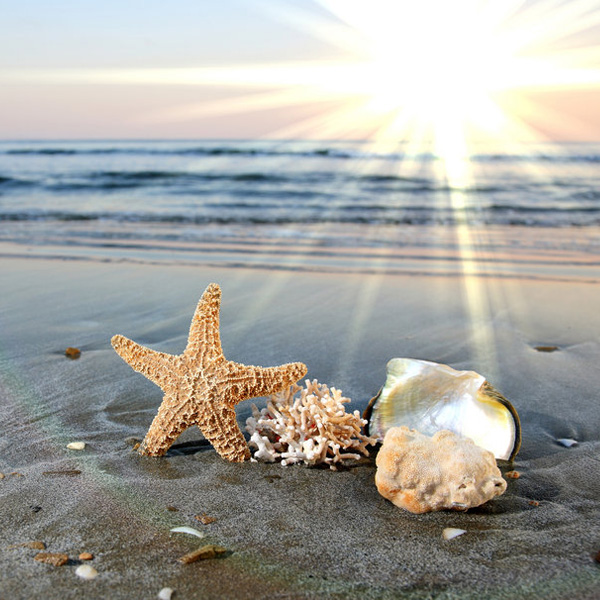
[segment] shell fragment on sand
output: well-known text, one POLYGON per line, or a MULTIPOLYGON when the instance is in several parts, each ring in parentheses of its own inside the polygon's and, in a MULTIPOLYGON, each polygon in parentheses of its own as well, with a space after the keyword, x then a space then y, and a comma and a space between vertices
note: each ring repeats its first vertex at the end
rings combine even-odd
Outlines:
POLYGON ((75 442, 71 442, 66 445, 67 449, 76 450, 80 451, 85 449, 86 445, 85 442, 81 441, 77 441, 75 442))
POLYGON ((466 530, 458 528, 446 528, 443 530, 442 537, 446 540, 450 540, 461 535, 462 535, 467 532, 466 530))
POLYGON ((69 559, 66 554, 59 553, 55 553, 39 552, 34 558, 36 561, 55 566, 61 566, 67 563, 69 559))
POLYGON ((203 524, 206 525, 210 524, 216 521, 218 519, 215 517, 210 516, 205 514, 199 515, 195 515, 195 517, 194 518, 203 524))
POLYGON ((196 550, 185 555, 179 558, 179 561, 187 564, 195 562, 199 560, 206 560, 216 558, 223 555, 227 552, 226 548, 216 545, 209 544, 201 547, 196 550))
POLYGON ((182 526, 180 527, 172 528, 170 531, 174 533, 184 533, 196 536, 196 537, 201 538, 205 537, 205 534, 196 529, 193 528, 188 526, 182 526))
POLYGON ((397 506, 415 514, 446 509, 463 511, 483 504, 506 490, 507 484, 502 477, 492 453, 478 446, 469 438, 463 437, 446 430, 436 432, 431 438, 404 426, 389 429, 376 459, 377 468, 375 482, 379 493, 397 506))
POLYGON ((570 438, 561 438, 556 440, 559 444, 567 448, 569 448, 573 446, 578 445, 578 441, 570 438))
POLYGON ((74 360, 79 358, 81 354, 81 352, 78 348, 72 347, 67 347, 65 351, 65 356, 69 358, 74 360))
POLYGON ((93 579, 98 576, 98 572, 95 568, 88 564, 82 564, 75 570, 75 574, 82 579, 89 580, 93 579))
POLYGON ((473 371, 458 371, 446 365, 409 358, 394 358, 387 363, 387 377, 383 388, 370 402, 363 416, 368 420, 368 434, 382 440, 391 427, 405 426, 430 436, 439 431, 445 429, 474 440, 476 444, 492 452, 497 459, 513 460, 520 447, 520 423, 518 415, 512 404, 490 385, 483 376, 473 371))

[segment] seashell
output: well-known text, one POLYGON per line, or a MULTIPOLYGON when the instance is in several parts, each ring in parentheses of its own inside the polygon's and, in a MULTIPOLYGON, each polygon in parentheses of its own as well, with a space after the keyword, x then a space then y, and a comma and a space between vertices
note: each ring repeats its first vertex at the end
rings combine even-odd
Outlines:
POLYGON ((187 526, 180 526, 182 527, 177 527, 170 529, 171 532, 178 533, 184 533, 196 536, 197 537, 201 538, 205 537, 205 534, 194 528, 187 526))
POLYGON ((210 544, 201 547, 179 558, 179 561, 187 564, 195 562, 199 560, 205 560, 219 557, 228 552, 227 549, 221 546, 210 544))
POLYGON ((467 532, 466 530, 458 528, 446 528, 443 530, 442 537, 446 540, 450 540, 461 535, 462 535, 467 532))
POLYGON ((521 438, 519 416, 511 403, 488 383, 483 376, 473 371, 458 371, 446 365, 427 361, 407 358, 394 358, 387 363, 387 377, 383 388, 369 403, 363 415, 368 422, 366 434, 382 441, 389 428, 403 425, 430 436, 436 432, 445 429, 470 438, 478 445, 492 452, 497 459, 513 460, 520 447, 521 438))
POLYGON ((578 441, 570 438, 561 438, 556 440, 557 442, 558 443, 565 447, 569 448, 573 446, 578 445, 578 441))
POLYGON ((81 578, 88 580, 93 579, 98 576, 98 572, 95 568, 88 564, 82 564, 75 570, 75 574, 81 578))
POLYGON ((86 446, 85 442, 79 441, 75 441, 77 442, 71 442, 66 445, 67 449, 76 450, 84 450, 86 446))

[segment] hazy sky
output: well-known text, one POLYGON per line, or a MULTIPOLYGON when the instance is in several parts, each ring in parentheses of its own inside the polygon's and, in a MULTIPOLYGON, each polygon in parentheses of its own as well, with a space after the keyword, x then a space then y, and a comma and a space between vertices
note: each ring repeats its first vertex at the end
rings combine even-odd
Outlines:
POLYGON ((0 139, 145 138, 249 138, 265 136, 323 138, 381 137, 410 139, 416 132, 445 131, 456 123, 472 133, 546 139, 600 140, 600 0, 431 1, 417 3, 392 0, 73 0, 0 0, 0 139))

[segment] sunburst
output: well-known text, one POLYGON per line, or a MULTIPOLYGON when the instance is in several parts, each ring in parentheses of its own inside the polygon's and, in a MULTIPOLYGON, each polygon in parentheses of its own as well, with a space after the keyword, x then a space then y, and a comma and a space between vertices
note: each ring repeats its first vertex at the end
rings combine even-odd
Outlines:
MULTIPOLYGON (((318 0, 329 16, 268 2, 261 5, 265 11, 337 47, 336 56, 345 55, 344 59, 194 69, 144 70, 120 75, 132 81, 249 87, 253 93, 222 102, 172 108, 151 117, 169 120, 197 119, 217 113, 254 111, 312 103, 323 105, 321 113, 291 127, 297 136, 309 138, 369 138, 380 143, 411 139, 417 130, 428 139, 447 138, 448 122, 459 123, 459 129, 471 142, 483 139, 537 139, 540 135, 523 119, 532 113, 529 99, 520 91, 600 88, 600 45, 586 32, 600 26, 600 7, 590 0, 559 2, 555 0, 492 2, 459 1, 451 3, 429 0, 413 5, 382 0, 367 3, 355 0, 318 0), (262 87, 269 92, 258 93, 262 87)), ((115 77, 114 73, 95 73, 99 79, 115 77)), ((270 131, 267 136, 280 137, 280 132, 270 131)))
MULTIPOLYGON (((433 141, 450 121, 461 124, 459 128, 471 141, 479 139, 534 139, 540 136, 526 121, 532 115, 531 100, 523 91, 600 88, 600 8, 596 0, 506 0, 502 2, 467 0, 444 2, 437 0, 408 3, 385 0, 314 0, 311 10, 296 3, 257 2, 256 6, 273 18, 277 18, 330 45, 332 54, 317 61, 287 61, 214 67, 26 70, 1 73, 3 80, 33 80, 37 82, 103 84, 233 87, 247 94, 217 102, 200 102, 139 115, 147 121, 194 121, 220 114, 288 108, 293 116, 293 108, 305 104, 320 106, 320 114, 295 123, 291 129, 302 138, 371 139, 379 143, 413 139, 416 131, 433 141)), ((279 131, 268 131, 265 136, 280 137, 279 131)))

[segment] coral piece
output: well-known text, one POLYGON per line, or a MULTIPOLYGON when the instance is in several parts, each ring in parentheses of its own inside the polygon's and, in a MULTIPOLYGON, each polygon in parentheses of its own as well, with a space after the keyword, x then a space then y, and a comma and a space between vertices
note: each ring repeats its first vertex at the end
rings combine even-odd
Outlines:
POLYGON ((375 483, 380 494, 398 506, 414 513, 421 513, 445 509, 462 510, 478 506, 506 491, 507 483, 502 477, 492 453, 476 445, 472 440, 445 430, 440 431, 429 437, 403 426, 389 429, 376 460, 377 468, 375 483))
POLYGON ((139 450, 142 455, 163 456, 182 431, 196 424, 218 453, 226 460, 240 462, 250 458, 249 449, 236 421, 235 406, 240 401, 281 391, 305 375, 307 367, 301 363, 294 363, 268 368, 249 366, 227 360, 222 353, 219 330, 220 288, 217 284, 209 284, 199 302, 191 324, 186 348, 182 354, 176 356, 148 349, 120 335, 114 336, 111 341, 114 349, 131 367, 158 385, 164 392, 163 401, 139 450))
POLYGON ((297 385, 292 386, 285 392, 272 396, 266 407, 260 411, 253 405, 253 417, 248 418, 246 429, 251 436, 249 444, 257 449, 253 457, 270 463, 281 457, 282 466, 300 462, 310 465, 326 462, 333 470, 343 459, 357 459, 361 457, 357 452, 368 456, 367 445, 374 444, 375 440, 361 434, 361 428, 365 423, 357 410, 353 413, 346 413, 344 405, 349 399, 342 396, 342 392, 334 387, 330 389, 316 380, 311 381, 307 380, 305 390, 297 385))

